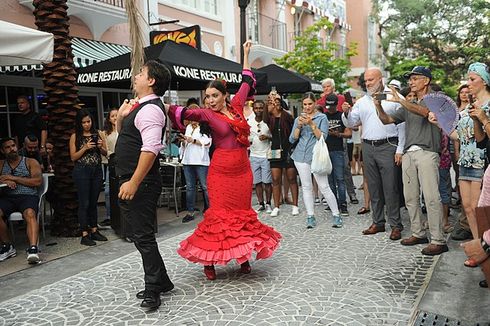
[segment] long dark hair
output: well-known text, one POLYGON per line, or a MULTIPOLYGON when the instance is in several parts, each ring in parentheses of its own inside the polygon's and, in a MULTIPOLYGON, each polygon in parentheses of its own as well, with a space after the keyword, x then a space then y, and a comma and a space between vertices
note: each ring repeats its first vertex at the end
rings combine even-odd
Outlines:
MULTIPOLYGON (((268 125, 269 129, 272 133, 276 123, 276 119, 279 119, 279 124, 281 131, 281 137, 289 137, 294 120, 291 114, 285 111, 283 105, 280 105, 280 109, 281 115, 277 118, 270 113, 266 111, 268 110, 267 105, 264 111, 268 113, 264 115, 263 121, 268 125)), ((281 103, 283 102, 282 97, 280 97, 281 103)))
POLYGON ((75 127, 76 143, 78 148, 81 144, 81 140, 83 139, 83 130, 82 121, 86 116, 90 117, 92 123, 91 126, 90 133, 92 134, 96 134, 97 130, 95 129, 95 125, 94 120, 91 114, 88 109, 84 108, 80 108, 77 112, 75 120, 75 127))
POLYGON ((456 100, 456 105, 457 103, 458 108, 460 108, 462 101, 461 103, 460 95, 461 91, 466 88, 470 88, 469 87, 467 84, 464 84, 462 85, 458 88, 456 100))
POLYGON ((114 128, 111 122, 110 121, 110 116, 112 111, 118 111, 118 109, 117 108, 113 108, 111 109, 110 109, 106 116, 105 120, 104 121, 104 126, 103 128, 106 134, 106 135, 110 135, 114 130, 114 128))

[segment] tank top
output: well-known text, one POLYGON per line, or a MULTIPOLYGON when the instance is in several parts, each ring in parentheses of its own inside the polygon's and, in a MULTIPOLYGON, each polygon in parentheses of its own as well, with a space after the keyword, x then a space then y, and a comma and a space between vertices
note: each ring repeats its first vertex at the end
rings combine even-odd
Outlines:
MULTIPOLYGON (((21 157, 21 160, 17 166, 13 168, 9 165, 7 161, 4 161, 4 164, 2 168, 2 175, 10 175, 20 177, 31 177, 30 171, 28 170, 26 162, 26 157, 21 157)), ((7 193, 9 195, 38 195, 38 191, 36 187, 31 187, 19 184, 18 183, 15 189, 9 189, 7 193)))

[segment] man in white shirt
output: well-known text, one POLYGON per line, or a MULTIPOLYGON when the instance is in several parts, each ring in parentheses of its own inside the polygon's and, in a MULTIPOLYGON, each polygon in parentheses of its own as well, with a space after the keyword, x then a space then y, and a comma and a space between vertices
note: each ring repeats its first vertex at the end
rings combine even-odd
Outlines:
POLYGON ((272 180, 271 173, 270 164, 267 158, 267 154, 271 147, 271 142, 272 136, 267 124, 263 120, 263 116, 265 107, 265 103, 261 100, 256 100, 253 105, 254 119, 247 120, 250 127, 250 134, 249 139, 251 144, 250 149, 250 159, 253 176, 253 181, 255 188, 257 197, 259 204, 258 211, 266 211, 267 213, 271 213, 272 180), (265 204, 263 195, 265 189, 266 201, 265 204))
MULTIPOLYGON (((343 120, 345 125, 352 128, 362 123, 363 128, 362 141, 362 149, 365 174, 368 181, 368 187, 371 197, 372 216, 373 222, 369 228, 363 231, 363 235, 370 235, 385 231, 386 220, 391 226, 390 240, 401 240, 402 225, 399 207, 399 192, 397 178, 397 165, 400 165, 404 146, 404 124, 395 125, 395 124, 384 125, 377 115, 377 111, 373 99, 373 94, 384 91, 381 69, 375 68, 368 68, 364 75, 368 93, 358 100, 352 108, 347 102, 343 104, 344 115, 343 120), (386 205, 387 220, 385 218, 384 209, 386 205)), ((382 105, 386 111, 393 112, 401 105, 383 100, 382 105)))

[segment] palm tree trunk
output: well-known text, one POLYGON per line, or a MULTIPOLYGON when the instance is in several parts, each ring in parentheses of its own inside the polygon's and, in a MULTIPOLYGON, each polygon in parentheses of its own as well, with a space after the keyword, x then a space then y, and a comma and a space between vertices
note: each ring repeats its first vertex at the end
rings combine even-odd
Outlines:
POLYGON ((69 18, 67 14, 67 0, 33 0, 35 23, 40 30, 54 34, 54 54, 52 62, 44 65, 43 74, 44 91, 47 97, 47 107, 49 118, 48 141, 54 145, 55 180, 52 185, 54 193, 54 213, 51 224, 51 234, 58 236, 79 236, 79 231, 77 213, 78 204, 76 191, 72 177, 73 163, 70 158, 68 147, 70 135, 74 132, 75 116, 78 108, 78 88, 76 84, 76 75, 71 47, 71 40, 69 36, 69 18))

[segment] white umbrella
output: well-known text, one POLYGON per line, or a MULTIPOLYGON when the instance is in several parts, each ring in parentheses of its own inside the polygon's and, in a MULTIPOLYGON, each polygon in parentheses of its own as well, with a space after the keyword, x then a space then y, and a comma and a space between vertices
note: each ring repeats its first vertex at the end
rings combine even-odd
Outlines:
POLYGON ((54 45, 54 36, 50 33, 40 31, 0 20, 0 30, 2 31, 0 34, 0 66, 11 65, 21 65, 47 63, 52 61, 54 45))

